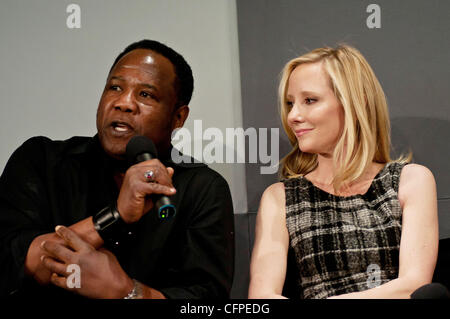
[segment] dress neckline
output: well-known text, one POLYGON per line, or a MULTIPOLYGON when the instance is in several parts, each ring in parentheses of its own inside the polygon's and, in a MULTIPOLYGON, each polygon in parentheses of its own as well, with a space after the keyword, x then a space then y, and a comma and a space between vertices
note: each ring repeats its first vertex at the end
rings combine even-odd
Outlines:
POLYGON ((345 196, 336 195, 328 192, 317 186, 310 181, 310 180, 303 176, 300 177, 308 184, 319 191, 331 197, 342 199, 349 199, 353 198, 364 197, 372 191, 375 181, 379 179, 382 174, 383 173, 384 173, 390 164, 392 162, 387 162, 383 167, 375 176, 372 180, 371 184, 367 190, 364 194, 356 194, 345 196))

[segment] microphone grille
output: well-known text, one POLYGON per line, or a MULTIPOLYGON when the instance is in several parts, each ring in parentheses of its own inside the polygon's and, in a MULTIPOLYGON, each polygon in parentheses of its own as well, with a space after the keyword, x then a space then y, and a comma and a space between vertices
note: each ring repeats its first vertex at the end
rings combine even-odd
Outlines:
POLYGON ((411 299, 449 299, 450 295, 446 287, 443 285, 439 283, 430 283, 419 288, 411 294, 411 299))
POLYGON ((153 158, 157 158, 157 151, 155 146, 152 140, 144 136, 135 136, 131 138, 126 147, 126 156, 128 161, 133 164, 136 162, 136 157, 144 153, 149 153, 153 158))

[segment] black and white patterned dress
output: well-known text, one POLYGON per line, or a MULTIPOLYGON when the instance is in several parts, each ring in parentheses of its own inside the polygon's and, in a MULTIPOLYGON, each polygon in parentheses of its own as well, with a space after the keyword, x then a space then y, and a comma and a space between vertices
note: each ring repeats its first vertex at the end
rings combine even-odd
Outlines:
POLYGON ((310 181, 303 177, 283 180, 286 196, 286 223, 290 239, 290 249, 294 252, 298 275, 298 287, 301 298, 325 298, 335 295, 366 290, 385 283, 398 277, 402 213, 398 195, 398 186, 401 171, 405 164, 390 162, 377 174, 366 193, 343 197, 330 194, 313 185, 310 181))

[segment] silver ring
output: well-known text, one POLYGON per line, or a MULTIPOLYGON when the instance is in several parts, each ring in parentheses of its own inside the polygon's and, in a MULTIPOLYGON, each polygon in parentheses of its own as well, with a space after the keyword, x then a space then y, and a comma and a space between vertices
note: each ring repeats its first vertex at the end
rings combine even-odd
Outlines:
POLYGON ((153 170, 149 170, 145 172, 144 175, 147 181, 150 182, 154 182, 154 176, 155 174, 153 170))

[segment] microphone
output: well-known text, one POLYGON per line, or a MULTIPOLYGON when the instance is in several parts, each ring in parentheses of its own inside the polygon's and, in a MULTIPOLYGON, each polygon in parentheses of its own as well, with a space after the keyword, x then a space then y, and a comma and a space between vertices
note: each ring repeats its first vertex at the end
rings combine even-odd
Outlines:
MULTIPOLYGON (((152 140, 144 136, 135 136, 131 138, 126 147, 126 156, 128 160, 132 165, 148 160, 157 158, 157 151, 155 146, 152 140)), ((166 220, 172 218, 176 213, 176 208, 171 202, 169 196, 157 194, 149 195, 157 209, 159 218, 166 220)))
POLYGON ((431 283, 421 287, 414 291, 411 295, 411 299, 449 299, 450 297, 449 291, 447 289, 444 285, 437 283, 431 283))

